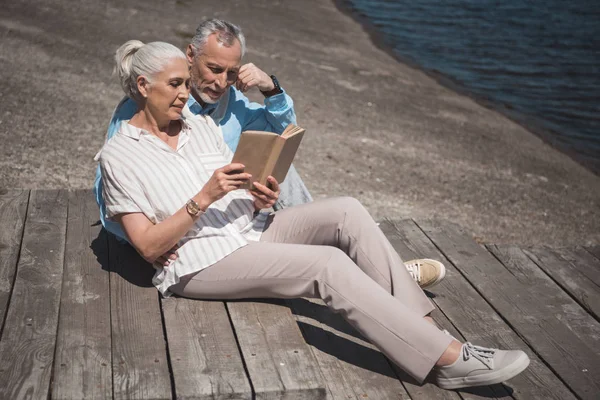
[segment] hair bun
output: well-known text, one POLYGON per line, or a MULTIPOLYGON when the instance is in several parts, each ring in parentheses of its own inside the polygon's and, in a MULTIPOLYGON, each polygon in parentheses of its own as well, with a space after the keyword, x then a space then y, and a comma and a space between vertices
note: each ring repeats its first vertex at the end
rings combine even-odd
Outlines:
POLYGON ((144 46, 144 43, 138 40, 129 40, 118 48, 115 55, 116 69, 122 88, 128 95, 136 84, 137 83, 131 81, 132 73, 132 60, 137 51, 144 46))
POLYGON ((137 80, 140 75, 144 75, 149 82, 155 74, 161 71, 170 60, 174 58, 178 58, 186 60, 185 54, 179 49, 169 43, 161 42, 152 42, 145 44, 138 40, 132 40, 125 42, 115 53, 116 69, 122 87, 127 96, 138 102, 143 100, 139 92, 137 85, 137 80))

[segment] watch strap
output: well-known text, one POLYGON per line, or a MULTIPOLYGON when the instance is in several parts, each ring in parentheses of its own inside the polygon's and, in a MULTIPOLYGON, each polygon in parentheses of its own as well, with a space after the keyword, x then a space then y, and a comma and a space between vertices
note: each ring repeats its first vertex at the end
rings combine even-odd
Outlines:
POLYGON ((204 212, 196 201, 190 198, 186 204, 186 210, 191 216, 196 217, 204 213, 204 212))
POLYGON ((273 89, 269 91, 261 91, 261 92, 265 97, 269 97, 278 94, 283 93, 283 90, 282 90, 278 81, 275 75, 270 75, 270 77, 274 85, 273 89))

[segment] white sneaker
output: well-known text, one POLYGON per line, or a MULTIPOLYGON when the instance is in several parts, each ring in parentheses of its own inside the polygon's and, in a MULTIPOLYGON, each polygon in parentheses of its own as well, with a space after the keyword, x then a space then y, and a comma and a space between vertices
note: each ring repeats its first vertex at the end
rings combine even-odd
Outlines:
POLYGON ((442 281, 445 276, 446 272, 445 266, 439 261, 431 259, 417 259, 413 260, 407 261, 404 264, 410 274, 422 289, 431 287, 442 281))
POLYGON ((452 364, 447 366, 434 368, 434 379, 438 387, 445 389, 454 389, 477 386, 491 385, 506 381, 517 375, 527 368, 530 362, 527 354, 519 350, 513 350, 509 351, 487 348, 473 345, 468 342, 463 344, 460 357, 452 364))

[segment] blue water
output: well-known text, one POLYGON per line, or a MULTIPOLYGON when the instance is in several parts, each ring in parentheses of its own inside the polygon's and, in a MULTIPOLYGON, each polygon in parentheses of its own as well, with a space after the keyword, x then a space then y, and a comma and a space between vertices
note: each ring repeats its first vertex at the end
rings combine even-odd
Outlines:
POLYGON ((502 1, 480 0, 343 0, 353 12, 367 19, 397 56, 428 70, 438 71, 480 98, 487 99, 513 117, 542 132, 544 139, 600 174, 600 0, 508 0, 502 1))

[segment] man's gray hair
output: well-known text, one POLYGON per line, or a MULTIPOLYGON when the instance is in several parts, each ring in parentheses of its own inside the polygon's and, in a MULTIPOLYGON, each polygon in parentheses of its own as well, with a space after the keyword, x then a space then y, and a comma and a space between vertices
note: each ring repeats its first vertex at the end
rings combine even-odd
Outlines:
POLYGON ((179 49, 171 44, 163 42, 153 42, 146 44, 138 40, 131 40, 124 43, 115 53, 116 69, 122 87, 127 96, 139 103, 142 99, 137 86, 137 78, 144 75, 150 83, 155 75, 161 72, 172 59, 180 58, 187 61, 185 54, 179 49))
POLYGON ((201 54, 202 54, 204 46, 205 46, 210 35, 216 34, 217 42, 227 47, 231 47, 236 39, 239 41, 241 49, 241 56, 244 56, 246 49, 245 38, 240 28, 236 25, 220 19, 212 18, 204 21, 197 27, 196 32, 191 42, 192 47, 194 50, 194 58, 201 54))

